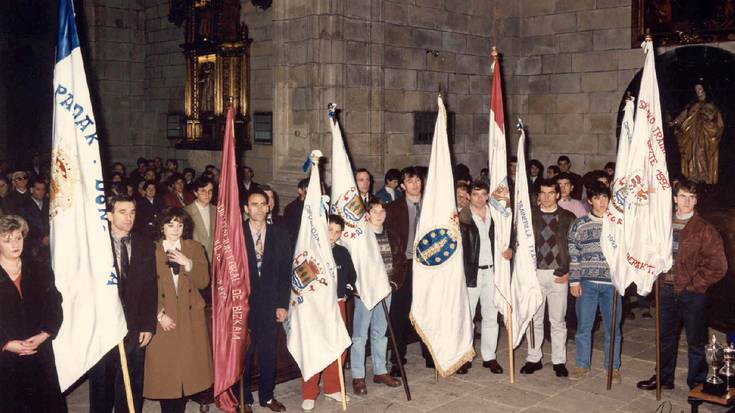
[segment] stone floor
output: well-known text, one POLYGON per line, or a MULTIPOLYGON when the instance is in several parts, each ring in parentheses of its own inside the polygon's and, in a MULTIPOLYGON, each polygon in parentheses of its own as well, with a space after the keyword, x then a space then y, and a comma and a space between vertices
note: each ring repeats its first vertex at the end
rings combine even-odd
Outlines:
MULTIPOLYGON (((615 385, 609 392, 605 388, 606 379, 603 364, 603 334, 598 328, 595 337, 591 375, 583 380, 574 382, 567 379, 555 377, 547 355, 544 368, 532 375, 516 375, 516 384, 510 384, 508 373, 508 352, 505 331, 501 330, 498 359, 507 372, 502 375, 494 375, 476 360, 468 375, 440 379, 435 384, 433 370, 425 369, 418 344, 409 345, 407 372, 413 401, 407 401, 402 387, 396 388, 373 385, 368 375, 368 395, 363 397, 352 394, 350 371, 346 371, 347 392, 350 399, 347 411, 368 413, 385 412, 523 412, 546 413, 571 412, 592 412, 671 413, 688 412, 686 376, 686 342, 683 336, 680 345, 675 390, 663 391, 661 402, 655 401, 655 393, 637 390, 634 383, 653 374, 655 366, 655 333, 653 320, 638 317, 634 320, 627 320, 623 327, 622 366, 623 383, 615 385)), ((291 411, 300 411, 301 400, 299 380, 293 380, 276 386, 276 397, 291 411)), ((70 412, 88 412, 88 387, 85 382, 68 396, 70 412)), ((314 411, 335 412, 341 409, 341 404, 319 397, 314 411)), ((523 342, 515 352, 514 358, 517 371, 525 360, 526 346, 523 342)), ((572 369, 575 349, 572 333, 568 340, 568 368, 572 369)), ((702 405, 700 412, 726 412, 726 408, 710 405, 702 405)), ((159 412, 159 403, 147 401, 143 412, 159 412)), ((190 401, 185 412, 199 412, 199 406, 190 401)), ((254 412, 271 412, 255 404, 254 412)), ((211 406, 209 412, 221 412, 216 407, 211 406)), ((551 351, 548 341, 544 346, 544 351, 551 351)), ((476 344, 479 351, 479 339, 476 344)))

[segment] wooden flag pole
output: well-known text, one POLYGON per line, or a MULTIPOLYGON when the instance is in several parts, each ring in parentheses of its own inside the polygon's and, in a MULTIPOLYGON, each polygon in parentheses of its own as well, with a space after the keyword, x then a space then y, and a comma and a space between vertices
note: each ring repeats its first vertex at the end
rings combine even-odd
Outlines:
POLYGON ((535 339, 534 320, 532 316, 529 323, 529 338, 531 348, 535 347, 535 339))
POLYGON ((396 361, 398 365, 401 376, 401 379, 403 383, 404 391, 406 395, 407 401, 411 401, 411 396, 409 387, 402 360, 402 356, 398 352, 397 344, 391 322, 389 316, 389 312, 384 298, 381 302, 384 313, 386 319, 388 330, 393 350, 394 355, 396 355, 396 361))
POLYGON ((655 314, 656 345, 656 400, 659 401, 661 400, 661 379, 660 346, 660 280, 655 281, 655 303, 656 307, 655 314))
POLYGON ((123 379, 125 390, 129 413, 135 413, 135 408, 133 400, 128 365, 123 340, 118 345, 119 352, 123 379))
POLYGON ((510 383, 513 384, 515 383, 515 369, 514 365, 513 342, 512 338, 513 336, 512 331, 513 327, 512 322, 512 308, 510 304, 507 304, 506 308, 506 312, 507 316, 505 320, 509 349, 508 348, 509 360, 509 369, 510 383))
POLYGON ((243 369, 243 374, 241 377, 240 384, 239 388, 240 388, 239 400, 240 404, 240 413, 245 413, 244 391, 244 371, 243 369))
POLYGON ((606 390, 611 390, 612 383, 613 367, 614 351, 615 347, 616 327, 616 314, 617 310, 618 298, 617 290, 614 288, 614 295, 612 305, 612 314, 610 330, 610 339, 609 354, 606 390))
POLYGON ((342 356, 340 353, 337 360, 338 367, 338 371, 340 386, 340 393, 342 405, 342 410, 345 411, 347 410, 346 393, 345 389, 344 376, 342 364, 342 356))

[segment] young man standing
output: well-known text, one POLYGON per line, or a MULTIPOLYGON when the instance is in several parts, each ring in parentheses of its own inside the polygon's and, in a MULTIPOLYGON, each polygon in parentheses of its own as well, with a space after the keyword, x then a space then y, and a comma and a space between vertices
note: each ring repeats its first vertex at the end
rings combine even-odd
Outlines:
POLYGON ((560 192, 560 197, 558 204, 561 208, 565 209, 573 213, 578 218, 588 215, 588 210, 581 201, 572 197, 572 194, 575 189, 575 183, 573 182, 573 178, 568 172, 563 172, 556 177, 560 192))
POLYGON ((620 325, 622 310, 622 300, 619 300, 614 318, 612 320, 612 306, 615 295, 621 298, 611 280, 609 267, 602 251, 600 241, 603 217, 607 210, 610 194, 608 186, 601 182, 595 182, 588 189, 589 202, 591 206, 590 214, 577 219, 571 227, 568 240, 570 260, 570 292, 576 299, 577 331, 575 336, 576 352, 576 366, 570 375, 570 380, 578 380, 590 374, 592 332, 598 307, 602 316, 604 335, 604 365, 606 369, 609 365, 610 331, 611 321, 615 326, 615 336, 613 362, 613 382, 620 383, 622 379, 619 371, 620 365, 620 325))
POLYGON ((358 191, 363 202, 363 205, 367 205, 368 202, 373 198, 373 194, 370 192, 373 180, 372 176, 368 170, 364 168, 360 168, 355 171, 355 179, 358 191))
POLYGON ((537 262, 537 275, 543 298, 542 304, 533 317, 534 346, 531 346, 530 333, 527 333, 528 353, 525 365, 519 370, 523 374, 531 374, 543 368, 542 359, 542 346, 544 339, 544 319, 545 307, 548 305, 552 350, 552 364, 557 377, 568 377, 566 366, 566 347, 567 331, 565 319, 567 306, 569 268, 568 231, 575 218, 572 213, 558 206, 559 186, 555 181, 546 179, 539 182, 538 207, 532 209, 532 222, 535 239, 537 262))
POLYGON ((375 195, 375 197, 379 198, 386 204, 392 202, 402 196, 402 193, 399 187, 399 183, 401 178, 401 174, 399 170, 395 169, 389 169, 386 173, 384 179, 385 185, 375 195))
MULTIPOLYGON (((469 205, 461 210, 459 215, 466 283, 468 291, 471 318, 473 321, 478 301, 480 301, 482 314, 481 337, 481 354, 483 361, 482 365, 495 374, 500 374, 504 371, 496 359, 496 353, 499 330, 497 319, 498 311, 494 301, 495 290, 493 266, 494 236, 494 226, 488 205, 489 193, 489 186, 482 181, 475 181, 471 187, 469 205)), ((468 362, 458 370, 456 374, 466 374, 472 363, 468 362)), ((509 260, 513 255, 510 248, 503 252, 504 258, 509 260)))
POLYGON ((193 223, 193 239, 204 246, 209 261, 211 264, 214 239, 213 236, 215 228, 216 212, 216 207, 211 204, 214 188, 213 182, 208 177, 201 177, 193 182, 193 192, 196 199, 184 208, 187 213, 191 216, 193 223))
POLYGON ((569 157, 564 155, 558 157, 557 164, 561 173, 565 173, 569 174, 571 182, 575 189, 573 189, 572 194, 572 198, 579 200, 581 199, 583 188, 581 184, 581 176, 571 171, 571 161, 569 157))
MULTIPOLYGON (((353 380, 353 392, 358 395, 366 395, 367 391, 365 379, 365 352, 368 336, 370 330, 370 346, 373 363, 373 382, 385 384, 390 387, 400 386, 401 382, 387 374, 387 349, 388 339, 386 335, 387 327, 387 315, 384 311, 383 306, 379 303, 369 311, 359 297, 355 297, 353 322, 352 345, 350 355, 350 363, 353 380)), ((394 252, 397 248, 397 242, 395 238, 383 225, 386 217, 385 205, 383 201, 374 197, 367 205, 367 214, 369 227, 376 236, 384 266, 393 286, 397 289, 395 281, 392 279, 393 269, 394 252)), ((391 294, 384 299, 388 308, 391 302, 391 294)))
MULTIPOLYGON (((724 252, 723 241, 716 229, 699 215, 695 210, 699 193, 697 186, 694 182, 684 179, 674 185, 674 202, 676 209, 673 219, 673 265, 670 271, 659 276, 660 288, 660 343, 661 387, 665 389, 673 389, 678 343, 681 327, 685 328, 688 347, 688 365, 687 384, 691 389, 705 381, 707 370, 704 347, 707 341, 706 306, 706 290, 723 277, 727 269, 727 262, 724 252)), ((656 390, 658 378, 654 375, 650 379, 638 382, 637 387, 644 390, 656 390)))

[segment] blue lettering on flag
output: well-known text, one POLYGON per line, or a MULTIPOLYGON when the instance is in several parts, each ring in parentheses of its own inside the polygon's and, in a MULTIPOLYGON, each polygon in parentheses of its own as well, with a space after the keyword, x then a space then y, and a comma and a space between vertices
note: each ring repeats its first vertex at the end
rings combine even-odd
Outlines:
MULTIPOLYGON (((59 105, 68 112, 72 113, 74 121, 74 124, 79 131, 84 133, 88 127, 95 124, 93 117, 85 111, 85 108, 74 100, 74 94, 70 92, 68 88, 60 84, 55 88, 55 97, 59 105)), ((98 140, 97 131, 93 130, 84 136, 87 145, 92 145, 92 143, 98 140)))

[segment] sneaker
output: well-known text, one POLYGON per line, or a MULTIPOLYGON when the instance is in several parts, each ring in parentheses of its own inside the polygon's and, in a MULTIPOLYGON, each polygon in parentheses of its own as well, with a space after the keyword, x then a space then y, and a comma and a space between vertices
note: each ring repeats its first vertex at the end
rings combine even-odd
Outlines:
POLYGON ((569 375, 569 379, 573 381, 581 380, 583 378, 589 375, 590 371, 591 370, 587 368, 575 367, 569 375))
MULTIPOLYGON (((338 402, 342 402, 341 394, 340 392, 337 392, 333 393, 325 394, 325 398, 338 402)), ((349 402, 350 400, 349 396, 345 393, 345 398, 346 402, 349 402)))
POLYGON ((301 409, 305 412, 308 412, 313 410, 315 405, 315 400, 307 399, 306 399, 302 401, 301 409))
POLYGON ((612 374, 612 383, 618 384, 622 383, 622 376, 619 370, 620 369, 613 369, 612 374))

